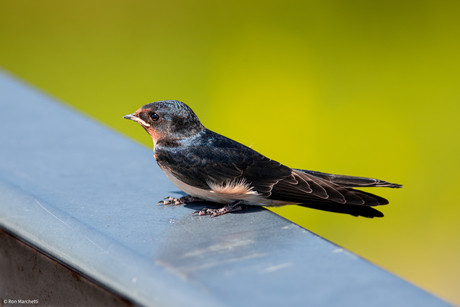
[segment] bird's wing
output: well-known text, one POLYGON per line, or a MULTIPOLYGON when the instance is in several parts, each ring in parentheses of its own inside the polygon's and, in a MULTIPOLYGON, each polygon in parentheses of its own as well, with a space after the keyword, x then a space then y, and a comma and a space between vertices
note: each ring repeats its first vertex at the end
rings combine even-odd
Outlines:
POLYGON ((244 180, 253 190, 270 199, 295 203, 328 203, 371 206, 387 204, 387 200, 372 194, 344 187, 324 178, 300 170, 292 169, 266 157, 239 143, 206 129, 205 134, 196 139, 188 140, 186 146, 162 147, 160 142, 155 149, 155 156, 159 166, 169 171, 179 180, 194 187, 208 190, 212 184, 224 185, 244 180))
POLYGON ((341 186, 335 183, 314 175, 306 173, 296 169, 292 169, 290 176, 280 181, 273 186, 269 198, 273 199, 289 201, 289 202, 306 204, 317 203, 329 203, 353 205, 361 205, 372 206, 388 204, 386 199, 370 193, 341 186))
POLYGON ((378 187, 402 188, 402 185, 388 182, 386 181, 373 178, 352 176, 332 174, 314 171, 297 169, 298 171, 306 173, 314 176, 319 177, 338 185, 347 188, 378 187))
MULTIPOLYGON (((155 156, 159 165, 173 174, 176 178, 185 183, 194 187, 204 189, 210 189, 209 184, 215 184, 223 185, 238 182, 243 182, 250 185, 254 191, 256 191, 264 196, 269 196, 273 185, 291 175, 291 169, 277 162, 267 158, 253 150, 243 145, 226 138, 222 136, 218 135, 218 137, 214 136, 212 144, 189 144, 186 146, 178 146, 174 148, 165 148, 158 145, 155 150, 155 156)), ((203 139, 209 139, 209 136, 203 139)))

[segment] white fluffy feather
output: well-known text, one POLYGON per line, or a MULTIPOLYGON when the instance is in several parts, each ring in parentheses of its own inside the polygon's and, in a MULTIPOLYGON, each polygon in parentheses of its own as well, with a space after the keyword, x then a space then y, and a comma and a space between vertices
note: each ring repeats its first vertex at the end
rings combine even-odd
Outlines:
POLYGON ((164 169, 162 170, 171 182, 184 192, 192 196, 222 204, 229 204, 239 200, 241 200, 250 205, 269 206, 279 206, 289 204, 285 202, 267 199, 262 196, 257 192, 253 190, 247 182, 243 179, 234 180, 224 183, 218 183, 208 182, 209 190, 202 189, 191 186, 179 180, 169 172, 164 169))

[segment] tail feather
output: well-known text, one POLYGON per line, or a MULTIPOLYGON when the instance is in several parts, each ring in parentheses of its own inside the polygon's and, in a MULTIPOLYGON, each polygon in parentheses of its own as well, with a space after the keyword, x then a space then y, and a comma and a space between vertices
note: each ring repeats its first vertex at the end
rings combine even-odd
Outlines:
POLYGON ((353 193, 360 196, 364 201, 364 205, 367 206, 374 206, 385 205, 389 203, 390 202, 386 199, 380 196, 370 193, 359 190, 351 189, 347 189, 352 193, 353 193))
POLYGON ((350 214, 350 215, 358 217, 360 216, 368 218, 380 217, 384 217, 383 213, 371 207, 367 206, 346 205, 340 204, 333 204, 329 203, 325 204, 319 203, 317 204, 299 204, 299 206, 306 207, 323 211, 338 213, 350 214))
POLYGON ((352 188, 375 187, 381 187, 400 188, 404 187, 402 185, 389 182, 377 179, 372 178, 351 176, 344 175, 340 175, 325 173, 314 171, 306 170, 302 170, 298 169, 298 171, 324 179, 344 188, 352 188))

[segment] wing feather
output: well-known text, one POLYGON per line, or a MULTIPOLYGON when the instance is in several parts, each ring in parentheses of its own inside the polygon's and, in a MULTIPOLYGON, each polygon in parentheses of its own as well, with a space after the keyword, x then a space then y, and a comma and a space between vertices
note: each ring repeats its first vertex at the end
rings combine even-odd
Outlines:
POLYGON ((194 187, 209 190, 210 184, 225 185, 238 180, 242 180, 251 186, 252 190, 269 199, 302 204, 323 204, 328 203, 332 204, 361 205, 372 206, 386 204, 387 200, 378 196, 350 188, 357 186, 392 186, 387 182, 370 178, 342 176, 297 169, 292 169, 266 157, 243 145, 206 129, 198 139, 188 139, 184 141, 188 143, 175 147, 162 147, 161 142, 157 143, 155 149, 155 157, 160 167, 169 171, 179 180, 194 187))

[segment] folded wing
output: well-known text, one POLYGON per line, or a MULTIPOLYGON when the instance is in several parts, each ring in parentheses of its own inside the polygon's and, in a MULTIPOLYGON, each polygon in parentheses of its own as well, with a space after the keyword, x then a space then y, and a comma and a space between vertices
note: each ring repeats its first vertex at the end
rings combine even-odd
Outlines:
POLYGON ((336 175, 305 170, 292 169, 266 157, 243 145, 206 129, 207 136, 200 138, 201 142, 206 139, 207 144, 199 143, 167 149, 157 145, 155 156, 159 165, 163 168, 167 168, 177 179, 192 186, 203 189, 210 189, 210 184, 225 184, 243 180, 262 196, 273 200, 317 206, 322 204, 372 206, 388 204, 386 199, 363 191, 352 189, 356 187, 370 187, 374 186, 387 187, 402 187, 399 185, 376 179, 359 177, 336 175))

